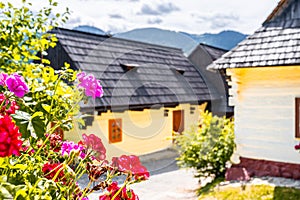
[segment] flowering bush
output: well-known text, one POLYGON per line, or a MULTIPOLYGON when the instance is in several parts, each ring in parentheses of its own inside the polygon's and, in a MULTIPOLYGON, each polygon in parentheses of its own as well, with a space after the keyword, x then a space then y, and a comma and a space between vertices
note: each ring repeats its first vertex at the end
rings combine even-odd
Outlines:
MULTIPOLYGON (((99 80, 92 75, 74 71, 67 63, 58 71, 49 66, 50 62, 46 58, 35 56, 38 51, 42 56, 50 45, 55 47, 56 37, 45 32, 59 22, 54 18, 50 17, 56 4, 53 0, 49 0, 50 8, 45 7, 34 15, 27 6, 15 8, 9 3, 6 5, 0 2, 1 23, 0 44, 0 199, 15 199, 19 200, 40 199, 87 200, 89 195, 96 191, 100 192, 99 199, 113 200, 138 199, 137 195, 129 188, 130 184, 142 181, 149 177, 149 173, 145 167, 141 165, 138 157, 124 155, 118 158, 113 158, 111 162, 106 159, 106 150, 100 138, 93 134, 83 134, 82 141, 75 143, 71 141, 64 141, 58 130, 62 129, 67 131, 72 129, 76 120, 82 122, 81 118, 77 119, 80 108, 78 103, 85 102, 87 98, 100 98, 103 94, 103 90, 99 80), (85 187, 78 185, 84 174, 88 175, 89 182, 85 187), (125 178, 123 182, 116 182, 115 178, 120 176, 125 178), (31 61, 40 60, 39 64, 31 61)), ((60 16, 65 20, 64 14, 53 15, 60 16)), ((26 0, 21 1, 26 5, 26 0)))
MULTIPOLYGON (((88 195, 93 192, 99 190, 103 192, 98 199, 138 199, 137 195, 128 187, 128 185, 148 179, 149 173, 145 167, 141 165, 139 158, 133 155, 129 156, 114 157, 111 162, 106 160, 106 150, 100 138, 93 134, 87 135, 83 133, 83 140, 78 143, 70 141, 63 141, 60 135, 56 135, 55 131, 63 122, 56 119, 54 127, 47 123, 37 124, 32 123, 30 126, 30 137, 24 137, 15 122, 16 121, 22 122, 23 118, 27 120, 26 116, 29 115, 31 119, 40 116, 45 119, 51 110, 44 113, 30 115, 27 111, 29 106, 19 96, 26 98, 30 93, 24 78, 15 74, 9 75, 2 72, 1 76, 6 78, 1 87, 2 106, 0 116, 0 196, 4 199, 76 199, 88 199, 88 195), (78 180, 87 172, 89 179, 89 184, 84 188, 78 187, 78 180), (46 126, 42 130, 46 130, 43 136, 34 135, 36 127, 42 125, 46 126), (127 177, 121 186, 112 179, 122 175, 127 177), (9 87, 10 81, 9 77, 13 77, 17 80, 13 87, 9 87), (18 106, 17 104, 8 102, 18 102, 18 106)), ((57 86, 65 75, 65 71, 60 71, 56 80, 57 86)), ((96 94, 91 94, 92 98, 102 96, 103 91, 96 94)), ((86 89, 91 89, 84 86, 79 90, 84 94, 86 89)), ((74 83, 80 84, 80 80, 76 79, 74 83)))

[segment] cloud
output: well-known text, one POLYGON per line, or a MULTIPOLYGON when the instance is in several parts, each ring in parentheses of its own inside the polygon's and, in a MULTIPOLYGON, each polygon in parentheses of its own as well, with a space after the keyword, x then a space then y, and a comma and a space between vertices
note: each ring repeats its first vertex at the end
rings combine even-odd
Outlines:
POLYGON ((150 18, 152 19, 148 19, 147 23, 150 24, 159 24, 163 22, 164 21, 160 18, 152 18, 154 19, 150 18))
POLYGON ((142 8, 141 9, 139 13, 138 11, 138 14, 143 15, 161 15, 168 14, 173 12, 178 11, 181 9, 172 3, 170 2, 167 3, 162 3, 153 7, 152 7, 147 4, 143 4, 142 8))
POLYGON ((67 28, 72 28, 77 26, 83 23, 84 20, 79 16, 76 16, 72 17, 69 19, 65 25, 67 28))
POLYGON ((228 14, 218 13, 214 13, 216 14, 201 14, 203 15, 196 14, 192 14, 192 17, 196 18, 196 22, 201 23, 209 23, 210 28, 214 29, 218 29, 227 27, 236 23, 239 22, 239 16, 236 16, 238 15, 232 13, 228 14))
POLYGON ((124 17, 122 15, 118 14, 110 14, 109 16, 110 18, 119 19, 124 19, 124 17))
POLYGON ((180 9, 175 5, 170 2, 168 3, 158 5, 158 7, 157 7, 159 12, 164 13, 170 13, 175 11, 179 11, 180 9))

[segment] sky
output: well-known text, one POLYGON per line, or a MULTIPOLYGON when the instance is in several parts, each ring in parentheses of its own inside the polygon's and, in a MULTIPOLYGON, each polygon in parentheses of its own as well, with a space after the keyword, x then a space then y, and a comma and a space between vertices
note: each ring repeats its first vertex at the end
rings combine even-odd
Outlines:
MULTIPOLYGON (((106 32, 114 33, 127 31, 138 28, 153 27, 176 31, 182 31, 195 34, 210 33, 217 33, 224 30, 235 30, 246 34, 250 34, 260 27, 263 22, 276 6, 280 0, 187 0, 57 0, 58 4, 58 10, 62 10, 67 6, 71 11, 70 19, 64 27, 71 28, 81 25, 90 25, 101 29, 106 32)), ((32 0, 36 8, 45 4, 47 0, 32 0)), ((17 0, 10 0, 10 2, 21 2, 17 0)))

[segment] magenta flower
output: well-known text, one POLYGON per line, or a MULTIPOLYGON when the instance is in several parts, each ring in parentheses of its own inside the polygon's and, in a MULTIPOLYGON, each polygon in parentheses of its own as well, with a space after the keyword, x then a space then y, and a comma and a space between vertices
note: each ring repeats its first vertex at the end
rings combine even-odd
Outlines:
POLYGON ((85 94, 86 96, 90 96, 94 98, 94 99, 97 97, 102 97, 103 95, 103 90, 99 80, 98 80, 91 74, 87 75, 83 72, 82 72, 78 74, 77 75, 77 79, 78 79, 80 83, 79 82, 78 86, 84 88, 85 90, 85 94))
POLYGON ((15 73, 7 77, 6 82, 5 80, 6 85, 11 92, 12 92, 18 97, 22 98, 29 90, 27 85, 23 77, 15 73))
POLYGON ((6 86, 6 80, 8 77, 9 76, 5 73, 0 73, 0 85, 5 86, 6 86))
POLYGON ((94 153, 93 155, 94 157, 97 161, 101 161, 105 160, 106 156, 106 150, 100 138, 93 134, 88 135, 84 134, 82 135, 83 139, 83 142, 86 146, 88 149, 92 149, 94 153))
POLYGON ((85 158, 86 154, 84 152, 84 147, 81 145, 75 143, 71 141, 65 141, 62 143, 61 150, 62 156, 70 156, 70 155, 73 151, 75 154, 79 154, 79 157, 83 159, 85 158))

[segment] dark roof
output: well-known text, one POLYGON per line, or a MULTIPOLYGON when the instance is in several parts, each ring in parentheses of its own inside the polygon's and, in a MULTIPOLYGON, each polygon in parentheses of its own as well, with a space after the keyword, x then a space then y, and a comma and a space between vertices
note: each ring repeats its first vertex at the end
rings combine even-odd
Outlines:
POLYGON ((224 53, 228 52, 229 51, 221 48, 220 48, 209 45, 202 43, 201 42, 198 46, 204 49, 209 55, 213 61, 221 57, 224 53))
POLYGON ((81 106, 84 108, 89 108, 94 107, 98 110, 104 110, 111 109, 115 110, 136 109, 141 109, 155 105, 158 106, 173 106, 179 103, 197 103, 207 101, 211 99, 208 89, 202 77, 184 55, 180 49, 173 48, 116 38, 111 38, 107 36, 98 35, 60 28, 53 31, 56 35, 58 39, 58 46, 49 50, 49 60, 56 66, 62 66, 63 62, 68 61, 75 68, 93 74, 96 78, 100 79, 104 90, 104 96, 93 101, 89 100, 88 104, 81 106))
POLYGON ((254 34, 248 37, 234 48, 212 64, 207 68, 210 69, 234 68, 243 67, 253 67, 276 66, 280 66, 300 64, 300 1, 296 0, 282 0, 263 24, 263 26, 257 30, 254 34))

